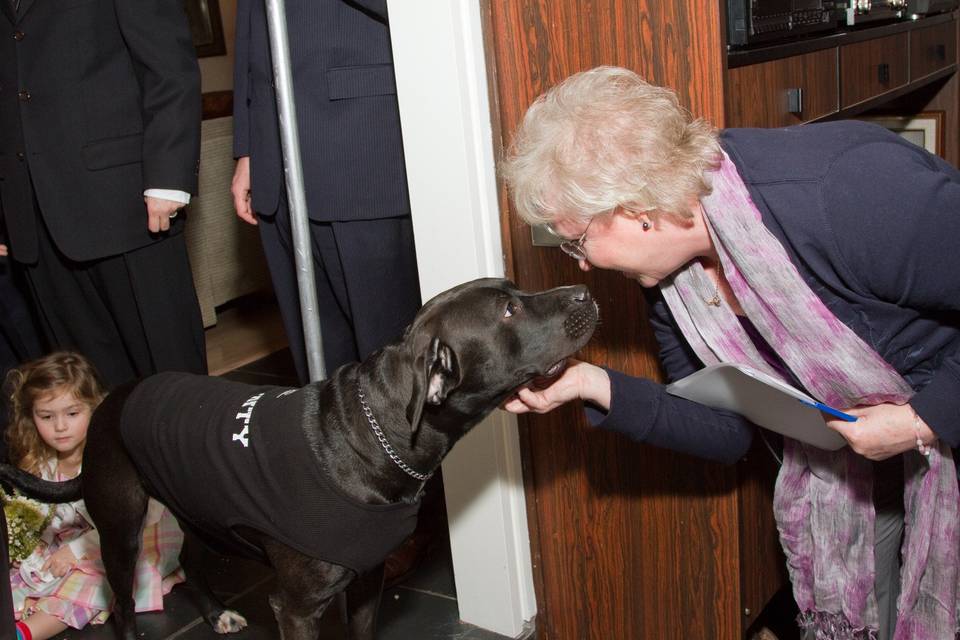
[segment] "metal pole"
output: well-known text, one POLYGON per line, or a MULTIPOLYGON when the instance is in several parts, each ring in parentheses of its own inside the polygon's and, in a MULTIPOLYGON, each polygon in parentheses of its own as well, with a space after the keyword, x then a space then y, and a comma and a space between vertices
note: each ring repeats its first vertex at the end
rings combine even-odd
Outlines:
POLYGON ((285 179, 296 265, 301 314, 310 380, 314 381, 326 378, 322 347, 308 217, 301 160, 284 0, 266 0, 267 15, 275 81, 280 132, 283 155, 285 179))

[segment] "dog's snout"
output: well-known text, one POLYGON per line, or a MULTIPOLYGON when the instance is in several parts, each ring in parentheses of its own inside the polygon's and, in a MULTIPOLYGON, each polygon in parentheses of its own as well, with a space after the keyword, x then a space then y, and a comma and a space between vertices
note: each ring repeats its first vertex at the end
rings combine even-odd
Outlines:
POLYGON ((564 322, 565 333, 572 339, 578 339, 587 333, 592 333, 598 319, 598 308, 585 284, 572 287, 568 295, 567 308, 571 311, 564 322))

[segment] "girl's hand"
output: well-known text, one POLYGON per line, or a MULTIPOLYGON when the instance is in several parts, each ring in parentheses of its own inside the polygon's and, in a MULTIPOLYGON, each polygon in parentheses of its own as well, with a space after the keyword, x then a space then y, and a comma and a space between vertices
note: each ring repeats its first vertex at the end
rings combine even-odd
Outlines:
POLYGON ((42 571, 48 571, 56 577, 62 577, 76 565, 78 560, 69 547, 65 545, 52 554, 47 560, 42 567, 42 571))
POLYGON ((857 407, 846 412, 859 418, 856 422, 848 422, 837 419, 826 420, 827 426, 835 430, 847 440, 853 450, 866 458, 877 461, 886 459, 908 450, 917 448, 918 426, 920 438, 926 446, 937 440, 937 436, 922 419, 915 420, 913 409, 908 405, 881 404, 869 407, 857 407))
POLYGON ((512 413, 519 414, 530 412, 545 413, 572 400, 581 399, 590 401, 605 409, 609 409, 610 401, 610 381, 606 371, 594 365, 576 360, 570 359, 564 372, 546 388, 522 388, 502 405, 502 408, 512 413))

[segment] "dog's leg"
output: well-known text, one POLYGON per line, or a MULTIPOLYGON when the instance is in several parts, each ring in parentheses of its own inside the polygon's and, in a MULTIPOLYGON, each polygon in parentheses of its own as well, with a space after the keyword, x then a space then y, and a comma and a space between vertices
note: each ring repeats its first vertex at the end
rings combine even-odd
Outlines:
POLYGON ((273 540, 264 540, 264 547, 272 565, 277 573, 278 591, 270 596, 269 601, 278 623, 281 640, 316 640, 319 634, 321 617, 336 595, 346 588, 353 576, 353 572, 343 567, 312 558, 273 540))
POLYGON ((119 637, 125 640, 137 640, 133 591, 136 564, 140 549, 142 524, 147 510, 148 498, 131 461, 123 449, 117 433, 102 423, 91 430, 84 452, 84 465, 81 482, 85 504, 100 534, 101 554, 108 581, 115 595, 113 614, 119 637))
POLYGON ((193 591, 194 600, 200 611, 201 615, 217 633, 223 634, 238 632, 247 626, 247 620, 236 611, 228 609, 214 593, 210 587, 203 569, 205 565, 204 558, 210 554, 207 548, 187 527, 181 527, 184 531, 184 543, 179 557, 187 579, 186 585, 193 591))
MULTIPOLYGON (((114 529, 101 528, 100 540, 102 557, 108 580, 115 595, 115 602, 112 615, 119 635, 123 640, 133 640, 137 638, 133 589, 137 559, 140 549, 140 526, 146 511, 147 499, 143 500, 143 508, 136 519, 132 517, 122 521, 119 517, 111 521, 107 520, 114 529)), ((101 517, 93 516, 100 528, 105 519, 101 517)))
POLYGON ((375 635, 377 615, 381 598, 384 576, 384 567, 382 563, 380 566, 364 574, 357 576, 346 589, 347 618, 350 634, 350 640, 373 640, 375 635))

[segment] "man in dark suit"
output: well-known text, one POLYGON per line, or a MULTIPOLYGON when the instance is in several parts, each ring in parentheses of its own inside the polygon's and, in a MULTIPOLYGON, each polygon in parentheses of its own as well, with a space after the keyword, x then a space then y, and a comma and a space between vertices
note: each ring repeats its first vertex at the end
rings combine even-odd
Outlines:
MULTIPOLYGON (((400 336, 420 305, 420 298, 385 0, 287 0, 286 7, 300 144, 313 251, 325 363, 329 373, 344 363, 362 358, 400 336)), ((238 159, 232 188, 238 215, 250 224, 259 224, 261 237, 300 381, 308 379, 283 169, 268 32, 264 3, 256 0, 238 0, 234 102, 234 154, 238 159)))
POLYGON ((200 106, 199 72, 183 5, 172 0, 0 0, 0 155, 0 197, 12 256, 23 270, 45 335, 51 347, 77 349, 91 359, 109 385, 165 369, 206 372, 203 331, 183 236, 183 216, 176 215, 196 189, 199 152, 200 106))

